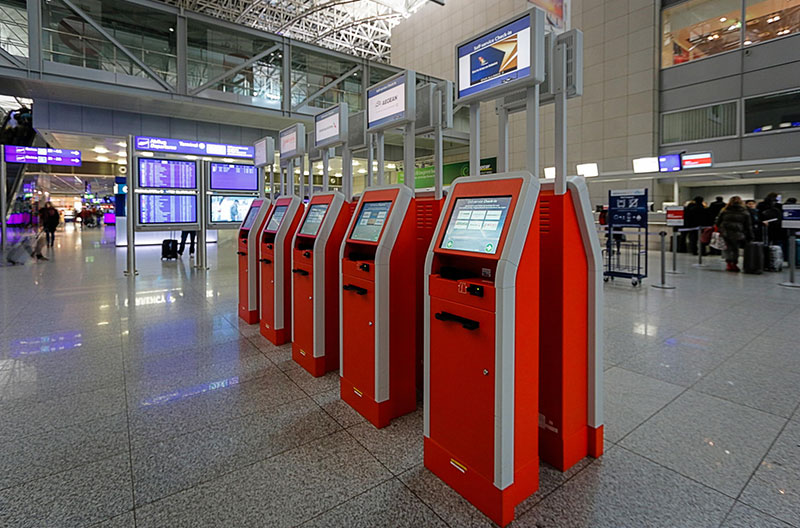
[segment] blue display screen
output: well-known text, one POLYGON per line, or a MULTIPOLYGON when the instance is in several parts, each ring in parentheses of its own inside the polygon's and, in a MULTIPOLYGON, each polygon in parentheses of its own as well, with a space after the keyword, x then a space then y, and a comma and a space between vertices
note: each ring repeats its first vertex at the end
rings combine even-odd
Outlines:
POLYGON ((448 225, 441 243, 441 248, 446 249, 488 254, 495 254, 500 240, 511 203, 511 195, 500 197, 488 197, 460 198, 456 199, 448 225))
POLYGON ((659 172, 674 172, 682 170, 681 155, 679 154, 669 154, 667 155, 659 156, 659 172))
POLYGON ((380 202, 367 202, 363 204, 352 232, 350 238, 354 240, 373 242, 378 242, 384 225, 388 216, 392 201, 382 201, 380 202))
POLYGON ((177 224, 184 223, 189 224, 197 222, 197 196, 193 194, 187 195, 163 194, 139 194, 139 211, 140 223, 144 225, 155 224, 177 224))

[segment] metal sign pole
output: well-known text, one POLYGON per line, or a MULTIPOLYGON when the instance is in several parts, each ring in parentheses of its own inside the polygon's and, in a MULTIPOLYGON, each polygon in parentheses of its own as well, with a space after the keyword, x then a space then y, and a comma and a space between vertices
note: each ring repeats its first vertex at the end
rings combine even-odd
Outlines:
POLYGON ((366 187, 370 187, 373 185, 374 177, 374 171, 373 167, 374 159, 374 155, 373 134, 367 134, 367 169, 365 185, 366 187))
POLYGON ((274 201, 275 195, 275 189, 274 168, 274 162, 269 164, 269 170, 270 193, 270 201, 274 201))
POLYGON ((329 156, 328 149, 324 148, 322 152, 323 173, 323 177, 322 188, 323 192, 327 192, 329 189, 329 156))
POLYGON ((208 181, 210 171, 208 169, 210 166, 209 162, 202 162, 202 172, 200 180, 198 212, 199 218, 199 230, 196 235, 196 254, 195 269, 205 270, 208 269, 207 262, 207 249, 206 245, 207 235, 207 214, 206 210, 208 181))
MULTIPOLYGON (((539 105, 540 87, 538 83, 527 89, 526 106, 526 132, 530 142, 528 146, 527 159, 528 170, 534 177, 538 179, 539 171, 539 148, 540 144, 539 135, 539 126, 540 122, 539 105)), ((566 178, 562 176, 564 184, 566 186, 566 178)))
MULTIPOLYGON (((303 157, 298 158, 298 165, 300 169, 299 180, 299 197, 302 203, 305 195, 304 161, 305 156, 301 156, 303 157)), ((309 168, 311 165, 311 161, 309 156, 309 168)))
POLYGON ((134 155, 135 144, 133 135, 129 135, 127 142, 127 167, 129 168, 126 179, 127 183, 126 206, 127 256, 127 267, 124 273, 126 276, 131 277, 138 275, 136 268, 135 243, 135 231, 134 226, 135 220, 138 214, 138 209, 135 198, 136 180, 139 171, 137 159, 134 155))
POLYGON ((342 191, 347 202, 351 201, 353 194, 353 176, 352 153, 346 143, 342 145, 342 161, 343 167, 342 174, 343 172, 342 191))
POLYGON ((434 196, 435 200, 441 200, 443 193, 443 131, 444 125, 442 116, 443 112, 444 99, 441 91, 437 89, 435 97, 435 107, 437 110, 437 115, 434 121, 434 184, 435 192, 434 196))
MULTIPOLYGON (((566 44, 560 41, 554 48, 553 64, 555 87, 555 158, 556 176, 554 190, 555 195, 566 195, 567 139, 567 121, 566 56, 566 44)), ((534 172, 535 177, 539 175, 534 172)), ((536 138, 538 139, 538 132, 536 138)))
POLYGON ((675 286, 668 285, 666 282, 666 236, 667 234, 664 230, 659 233, 660 237, 660 261, 661 267, 660 280, 660 284, 655 284, 651 286, 659 289, 675 289, 675 286))
POLYGON ((384 132, 377 132, 377 158, 378 164, 377 185, 382 187, 385 183, 385 173, 384 164, 385 160, 384 143, 384 132))
POLYGON ((405 125, 404 146, 404 182, 406 186, 410 188, 413 192, 415 188, 415 122, 413 121, 405 125))
MULTIPOLYGON (((308 194, 309 202, 313 194, 314 190, 313 171, 313 163, 309 155, 308 172, 309 170, 308 179, 308 194)), ((301 195, 301 203, 303 198, 301 195)))
POLYGON ((497 100, 498 126, 498 146, 497 169, 497 173, 506 173, 509 169, 509 150, 509 114, 508 109, 504 106, 502 98, 497 100))
POLYGON ((5 149, 5 145, 0 145, 0 222, 1 226, 0 233, 2 240, 0 240, 0 250, 4 250, 7 244, 7 166, 4 153, 5 149))
POLYGON ((480 103, 476 102, 469 105, 470 116, 469 167, 471 176, 478 176, 480 173, 480 103))

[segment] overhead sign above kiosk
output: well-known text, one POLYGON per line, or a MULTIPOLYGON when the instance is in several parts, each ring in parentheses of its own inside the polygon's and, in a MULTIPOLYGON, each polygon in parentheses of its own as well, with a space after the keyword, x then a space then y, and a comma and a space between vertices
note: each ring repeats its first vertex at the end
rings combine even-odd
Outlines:
POLYGON ((297 123, 279 132, 279 140, 280 156, 282 161, 303 156, 306 151, 306 139, 305 126, 301 123, 297 123))
POLYGON ((314 139, 314 146, 318 149, 329 146, 336 146, 344 142, 348 139, 348 130, 349 118, 348 105, 345 103, 341 103, 315 116, 314 139))
POLYGON ((413 121, 416 114, 416 74, 412 71, 403 71, 369 88, 367 94, 368 132, 376 132, 397 127, 413 121))

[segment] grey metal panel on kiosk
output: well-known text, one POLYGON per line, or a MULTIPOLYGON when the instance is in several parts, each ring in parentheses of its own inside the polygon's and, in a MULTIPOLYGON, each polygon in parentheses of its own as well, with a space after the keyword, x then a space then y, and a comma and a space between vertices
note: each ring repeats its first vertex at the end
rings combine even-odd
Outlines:
MULTIPOLYGON (((248 310, 253 310, 257 308, 258 290, 258 273, 259 235, 266 215, 270 208, 271 204, 270 200, 266 198, 257 198, 256 201, 261 200, 263 202, 255 219, 251 227, 248 231, 247 246, 248 272, 248 310), (256 269, 256 272, 251 271, 256 269)), ((245 221, 248 218, 246 214, 245 221)))
MULTIPOLYGON (((289 232, 291 221, 297 213, 302 204, 302 198, 295 196, 286 196, 291 199, 278 230, 275 235, 275 240, 273 244, 274 250, 274 293, 273 297, 274 317, 274 329, 281 330, 285 328, 285 314, 284 297, 283 293, 286 287, 283 283, 284 279, 284 243, 287 237, 295 235, 289 232)), ((268 223, 266 221, 259 237, 259 247, 261 242, 263 235, 267 228, 268 223)), ((263 297, 259 306, 263 311, 264 301, 263 297)))

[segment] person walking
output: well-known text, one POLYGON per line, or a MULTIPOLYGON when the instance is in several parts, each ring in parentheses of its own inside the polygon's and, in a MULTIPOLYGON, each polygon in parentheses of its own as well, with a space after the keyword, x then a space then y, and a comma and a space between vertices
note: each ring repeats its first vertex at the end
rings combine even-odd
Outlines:
POLYGON ((47 247, 54 247, 55 234, 56 230, 60 223, 60 215, 57 209, 56 209, 49 200, 45 205, 45 207, 39 210, 40 223, 46 236, 46 243, 47 247))
MULTIPOLYGON (((701 196, 696 196, 690 204, 685 207, 684 216, 685 228, 696 228, 704 226, 706 221, 706 209, 704 203, 704 198, 701 196)), ((693 255, 697 255, 699 238, 699 231, 696 229, 688 231, 689 245, 691 251, 693 255)), ((705 247, 703 247, 703 252, 705 255, 705 247)))
POLYGON ((740 268, 738 267, 739 251, 749 241, 753 239, 752 219, 740 196, 733 196, 722 210, 716 220, 715 224, 719 229, 721 236, 725 241, 727 248, 722 252, 727 264, 727 271, 734 272, 739 272, 740 268))
POLYGON ((187 237, 190 237, 190 256, 193 256, 195 251, 196 231, 192 230, 193 231, 181 231, 181 239, 178 251, 178 254, 182 256, 185 250, 186 242, 187 237))

